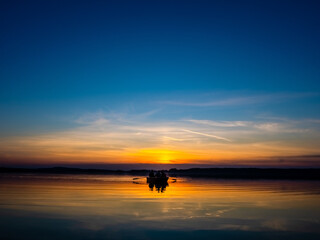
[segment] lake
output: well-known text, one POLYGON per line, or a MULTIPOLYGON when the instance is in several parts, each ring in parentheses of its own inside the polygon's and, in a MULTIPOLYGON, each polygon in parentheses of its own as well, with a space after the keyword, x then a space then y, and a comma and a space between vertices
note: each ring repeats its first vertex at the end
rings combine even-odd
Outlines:
POLYGON ((0 219, 1 239, 159 239, 284 239, 320 239, 320 181, 226 180, 179 178, 175 181, 171 178, 168 185, 158 188, 147 185, 145 178, 137 176, 89 175, 12 174, 2 174, 0 180, 0 219))

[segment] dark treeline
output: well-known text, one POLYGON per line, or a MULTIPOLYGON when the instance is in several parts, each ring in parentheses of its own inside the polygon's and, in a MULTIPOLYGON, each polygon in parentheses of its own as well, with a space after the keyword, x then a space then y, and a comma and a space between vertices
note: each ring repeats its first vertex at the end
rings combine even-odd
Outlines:
POLYGON ((313 180, 320 180, 320 168, 312 169, 296 169, 266 168, 193 168, 191 169, 180 170, 176 169, 170 169, 169 173, 173 176, 197 177, 214 178, 237 179, 290 179, 313 180))
POLYGON ((37 173, 42 174, 40 173, 57 174, 97 174, 118 175, 148 175, 149 171, 150 170, 131 170, 127 171, 121 170, 117 170, 95 169, 88 169, 76 168, 62 167, 40 168, 12 168, 0 167, 0 173, 37 173))
MULTIPOLYGON (((320 168, 299 169, 291 168, 284 169, 276 168, 192 168, 190 169, 170 169, 169 171, 165 170, 170 177, 196 177, 224 179, 287 179, 316 180, 320 180, 320 168)), ((42 168, 8 168, 2 167, 0 169, 0 173, 16 173, 61 174, 95 174, 118 175, 130 175, 147 176, 150 170, 128 170, 130 171, 121 170, 87 169, 62 167, 42 168)))

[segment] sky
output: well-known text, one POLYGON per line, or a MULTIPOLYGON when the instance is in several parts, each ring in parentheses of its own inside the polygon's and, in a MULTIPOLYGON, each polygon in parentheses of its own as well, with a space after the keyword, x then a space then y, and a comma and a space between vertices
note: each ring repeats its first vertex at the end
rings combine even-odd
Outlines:
POLYGON ((0 166, 91 166, 100 167, 163 164, 174 166, 189 166, 320 167, 320 3, 316 1, 187 1, 172 1, 12 1, 0 2, 0 166))

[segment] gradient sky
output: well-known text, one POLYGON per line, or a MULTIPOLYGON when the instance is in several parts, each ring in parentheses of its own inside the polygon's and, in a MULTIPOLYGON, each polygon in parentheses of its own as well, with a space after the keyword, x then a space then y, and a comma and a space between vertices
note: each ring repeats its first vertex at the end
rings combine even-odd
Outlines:
POLYGON ((320 4, 316 1, 140 1, 10 1, 0 2, 0 166, 7 166, 125 164, 198 164, 226 166, 300 166, 311 167, 320 166, 320 4))

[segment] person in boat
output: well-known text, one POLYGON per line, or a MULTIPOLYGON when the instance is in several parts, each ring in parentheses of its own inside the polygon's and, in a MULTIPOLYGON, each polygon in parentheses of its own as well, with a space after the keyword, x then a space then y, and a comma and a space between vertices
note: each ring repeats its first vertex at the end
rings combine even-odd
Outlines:
POLYGON ((155 175, 153 170, 151 170, 150 174, 149 172, 149 177, 154 177, 155 175))

